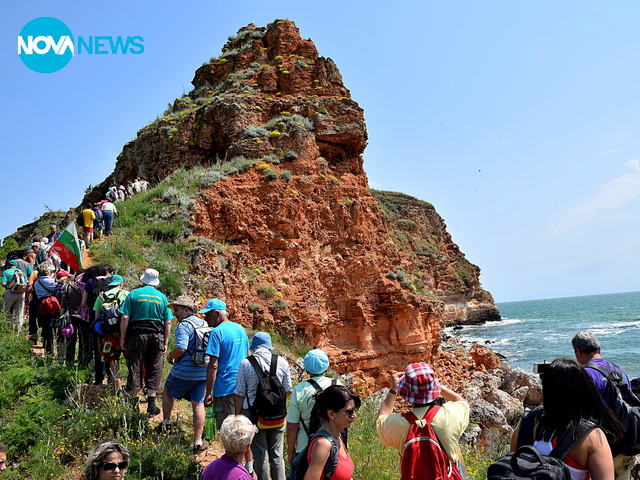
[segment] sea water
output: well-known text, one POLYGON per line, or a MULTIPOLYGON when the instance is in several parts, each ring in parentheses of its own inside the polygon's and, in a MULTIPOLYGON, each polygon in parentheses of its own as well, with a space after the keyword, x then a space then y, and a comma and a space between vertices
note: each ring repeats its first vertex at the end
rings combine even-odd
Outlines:
POLYGON ((447 328, 445 333, 459 338, 466 347, 476 343, 486 345, 504 357, 511 366, 531 373, 533 363, 549 362, 558 357, 575 358, 570 340, 580 330, 591 330, 601 343, 601 355, 606 359, 622 367, 632 379, 640 377, 640 292, 623 293, 503 303, 497 304, 503 320, 479 325, 466 326, 458 330, 447 328))

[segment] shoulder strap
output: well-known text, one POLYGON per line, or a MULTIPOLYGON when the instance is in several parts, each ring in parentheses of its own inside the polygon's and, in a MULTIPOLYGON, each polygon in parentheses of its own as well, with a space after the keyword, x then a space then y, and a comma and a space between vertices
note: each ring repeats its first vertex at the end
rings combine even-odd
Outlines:
POLYGON ((435 416, 442 407, 438 405, 434 405, 429 408, 429 409, 424 417, 424 419, 427 423, 431 424, 432 421, 435 416))
POLYGON ((533 445, 534 441, 534 429, 535 421, 541 411, 535 410, 528 413, 521 419, 520 426, 517 442, 517 447, 528 445, 533 445))
POLYGON ((558 441, 556 445, 550 453, 549 455, 561 460, 564 459, 577 443, 592 430, 596 428, 596 424, 590 421, 581 421, 577 428, 566 431, 558 441))
POLYGON ((337 379, 332 379, 331 386, 333 386, 337 385, 338 381, 337 379))
POLYGON ((309 384, 313 386, 317 393, 321 392, 323 390, 317 382, 311 378, 310 377, 307 381, 309 384))
POLYGON ((257 360, 254 355, 250 355, 246 357, 247 359, 254 369, 259 378, 263 376, 264 372, 260 366, 257 360))
POLYGON ((593 362, 589 362, 584 365, 584 368, 590 368, 595 370, 602 374, 606 378, 608 382, 619 384, 626 383, 624 380, 624 376, 621 369, 617 365, 607 362, 607 366, 613 367, 613 370, 606 368, 603 366, 593 362))
POLYGON ((333 475, 337 467, 338 459, 338 448, 334 438, 330 433, 325 430, 321 429, 315 433, 309 441, 309 445, 311 443, 311 439, 314 439, 318 437, 325 437, 331 444, 331 450, 324 467, 323 480, 329 480, 333 475))
POLYGON ((271 355, 270 371, 270 375, 274 377, 275 377, 277 373, 277 369, 278 355, 274 354, 271 355))

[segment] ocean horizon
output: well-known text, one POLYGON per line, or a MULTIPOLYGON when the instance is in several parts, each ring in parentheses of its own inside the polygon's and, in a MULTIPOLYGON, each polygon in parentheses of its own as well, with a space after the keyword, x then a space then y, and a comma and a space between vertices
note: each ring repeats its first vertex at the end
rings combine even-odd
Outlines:
POLYGON ((619 365, 632 378, 640 378, 640 360, 637 352, 640 341, 640 291, 532 300, 525 300, 497 303, 503 320, 479 325, 470 325, 457 329, 446 327, 445 334, 459 338, 466 347, 478 343, 487 346, 504 357, 511 367, 532 373, 534 363, 550 362, 558 357, 574 358, 571 340, 575 333, 582 330, 591 330, 601 343, 601 355, 607 360, 619 365))

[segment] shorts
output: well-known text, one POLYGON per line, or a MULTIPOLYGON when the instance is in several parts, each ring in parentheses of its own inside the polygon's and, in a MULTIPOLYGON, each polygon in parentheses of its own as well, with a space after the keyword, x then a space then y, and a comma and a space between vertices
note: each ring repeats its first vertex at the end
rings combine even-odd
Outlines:
POLYGON ((193 402, 204 403, 206 384, 206 380, 185 380, 174 377, 172 373, 170 373, 166 380, 165 389, 174 399, 185 399, 193 402))
POLYGON ((106 362, 111 361, 115 361, 119 360, 120 356, 123 351, 120 347, 119 343, 119 339, 113 335, 108 334, 102 338, 100 342, 100 351, 102 359, 106 362))
POLYGON ((86 233, 92 233, 93 231, 93 227, 87 227, 83 226, 83 232, 86 233))

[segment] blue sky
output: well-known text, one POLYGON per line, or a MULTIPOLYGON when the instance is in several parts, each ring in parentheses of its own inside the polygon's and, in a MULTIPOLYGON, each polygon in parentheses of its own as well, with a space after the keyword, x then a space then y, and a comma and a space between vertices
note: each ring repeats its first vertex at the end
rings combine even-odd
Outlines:
POLYGON ((593 1, 400 1, 395 3, 357 0, 313 2, 281 0, 277 2, 147 1, 84 2, 36 0, 29 2, 4 2, 0 5, 1 121, 3 194, 0 198, 0 239, 44 212, 44 206, 62 210, 79 204, 86 186, 99 183, 112 171, 121 148, 141 128, 163 112, 168 102, 190 90, 195 68, 219 53, 228 36, 247 24, 265 25, 279 17, 295 21, 303 37, 313 39, 321 55, 334 58, 354 99, 364 108, 370 140, 363 159, 371 187, 408 193, 433 204, 446 221, 450 234, 470 261, 482 267, 482 284, 499 301, 557 297, 637 290, 640 267, 640 97, 638 88, 640 48, 640 2, 627 0, 609 4, 593 1), (27 22, 45 15, 63 21, 76 36, 104 35, 143 36, 145 50, 141 55, 77 55, 58 73, 40 74, 27 69, 17 54, 17 35, 27 22))

